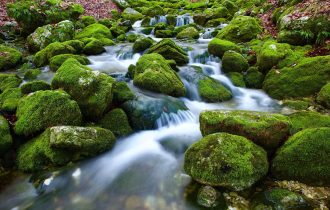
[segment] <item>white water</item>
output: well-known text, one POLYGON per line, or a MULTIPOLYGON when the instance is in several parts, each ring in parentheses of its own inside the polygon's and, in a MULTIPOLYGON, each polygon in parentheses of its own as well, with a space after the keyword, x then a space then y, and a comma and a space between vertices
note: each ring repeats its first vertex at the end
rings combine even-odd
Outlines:
MULTIPOLYGON (((187 80, 183 80, 190 95, 181 99, 189 110, 174 113, 164 112, 156 122, 157 130, 141 131, 125 138, 119 139, 114 149, 105 154, 77 165, 73 167, 48 174, 37 194, 32 185, 27 183, 26 179, 16 181, 10 187, 0 194, 0 209, 25 209, 28 205, 32 209, 115 209, 130 210, 135 204, 144 209, 199 209, 187 202, 184 197, 184 189, 190 180, 181 169, 184 150, 195 141, 201 138, 198 120, 201 111, 219 109, 240 110, 276 111, 277 104, 262 91, 235 87, 228 78, 221 73, 221 61, 207 54, 207 40, 194 44, 176 42, 184 47, 189 46, 193 48, 188 52, 190 60, 188 66, 200 66, 204 73, 219 81, 231 90, 233 94, 233 100, 221 103, 206 103, 200 100, 196 86, 191 85, 187 80)), ((115 46, 107 47, 107 51, 101 55, 88 57, 91 62, 89 66, 93 69, 110 74, 126 74, 129 64, 135 64, 141 55, 132 53, 131 44, 119 44, 115 46)), ((190 23, 190 17, 184 16, 178 18, 177 26, 190 23)), ((133 28, 141 28, 141 22, 137 22, 133 28)), ((158 98, 157 93, 152 96, 158 98)), ((139 91, 142 95, 145 91, 139 91)))

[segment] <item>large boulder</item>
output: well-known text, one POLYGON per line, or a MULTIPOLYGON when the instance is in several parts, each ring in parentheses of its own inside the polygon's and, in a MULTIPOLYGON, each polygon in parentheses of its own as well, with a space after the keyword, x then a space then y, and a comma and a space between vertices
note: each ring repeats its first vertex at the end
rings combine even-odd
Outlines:
POLYGON ((131 21, 133 23, 138 20, 142 19, 143 17, 143 15, 137 11, 131 8, 127 8, 121 13, 123 14, 121 14, 124 19, 127 20, 131 21))
POLYGON ((110 29, 105 26, 105 25, 97 23, 96 23, 89 25, 75 35, 75 38, 78 39, 89 38, 93 38, 91 37, 98 39, 103 38, 107 38, 112 39, 113 37, 111 32, 110 29))
POLYGON ((136 67, 133 81, 136 86, 152 91, 178 97, 185 95, 186 90, 182 82, 179 77, 176 73, 170 66, 164 58, 164 57, 156 53, 146 54, 141 57, 138 61, 136 67))
POLYGON ((22 55, 18 50, 8 47, 4 45, 0 45, 0 71, 9 69, 15 67, 20 61, 22 57, 22 55))
POLYGON ((0 157, 4 156, 4 155, 11 147, 13 143, 12 137, 10 133, 10 129, 8 121, 1 115, 0 116, 0 157))
POLYGON ((287 140, 283 146, 278 150, 272 165, 272 173, 277 179, 284 180, 294 180, 309 184, 321 186, 330 186, 330 161, 329 157, 330 149, 330 140, 329 142, 330 131, 330 127, 325 128, 314 128, 302 130, 287 140))
POLYGON ((299 111, 288 115, 288 116, 292 124, 291 133, 292 134, 294 134, 302 130, 309 128, 329 127, 330 127, 330 116, 327 114, 322 114, 317 112, 311 111, 299 111))
POLYGON ((246 85, 246 87, 250 88, 261 89, 263 84, 264 78, 265 76, 257 69, 259 68, 254 67, 250 67, 247 71, 245 75, 244 76, 244 81, 246 85))
POLYGON ((50 84, 42 80, 36 80, 28 82, 27 82, 23 84, 20 88, 22 93, 25 94, 27 94, 41 90, 50 90, 51 88, 50 84))
POLYGON ((19 86, 21 84, 23 80, 16 74, 9 74, 4 73, 0 74, 0 91, 3 92, 7 89, 11 88, 15 88, 19 86))
POLYGON ((27 43, 29 47, 30 50, 34 51, 38 51, 44 48, 51 43, 56 42, 62 42, 70 40, 72 40, 74 36, 74 23, 68 20, 66 20, 53 25, 51 24, 43 26, 38 28, 31 34, 27 37, 27 43))
POLYGON ((138 38, 135 42, 133 46, 133 50, 136 54, 136 52, 141 52, 147 49, 153 45, 154 41, 154 40, 148 37, 140 37, 142 38, 138 38))
POLYGON ((216 37, 220 39, 225 39, 234 42, 238 43, 241 42, 247 42, 258 37, 256 36, 262 32, 262 31, 261 27, 257 20, 257 19, 254 18, 249 16, 236 16, 230 23, 230 24, 225 27, 220 31, 216 37))
POLYGON ((9 88, 0 94, 0 107, 2 111, 8 112, 15 113, 16 110, 19 103, 19 101, 22 97, 23 95, 21 89, 22 88, 9 88))
POLYGON ((257 58, 257 64, 259 68, 262 72, 267 72, 274 66, 275 66, 283 59, 288 55, 292 53, 292 51, 289 44, 278 43, 273 41, 266 41, 263 45, 258 53, 257 58))
POLYGON ((221 132, 225 132, 246 137, 250 140, 266 149, 276 149, 282 142, 286 140, 290 133, 291 124, 289 118, 283 115, 259 112, 247 111, 206 111, 200 114, 200 123, 201 131, 204 136, 214 133, 221 132))
POLYGON ((317 56, 319 57, 304 58, 300 60, 298 64, 292 67, 286 67, 282 69, 278 70, 274 69, 267 74, 263 84, 263 89, 272 97, 276 99, 294 98, 301 97, 307 97, 319 92, 322 87, 328 82, 330 73, 330 56, 317 56))
POLYGON ((112 100, 112 90, 114 79, 106 74, 95 71, 93 71, 89 68, 81 64, 76 60, 72 58, 66 60, 57 71, 51 83, 52 89, 61 89, 67 92, 78 103, 81 110, 84 116, 85 117, 92 120, 96 120, 100 119, 103 115, 110 107, 112 100))
POLYGON ((219 57, 222 58, 222 57, 226 51, 230 50, 235 51, 240 53, 241 51, 240 47, 234 43, 230 41, 218 39, 219 38, 213 38, 208 45, 208 52, 211 54, 219 57))
POLYGON ((240 191, 248 188, 267 174, 268 168, 267 154, 263 149, 244 137, 233 135, 226 133, 216 133, 207 136, 196 142, 186 151, 184 161, 184 168, 185 172, 198 182, 208 185, 222 187, 229 189, 229 190, 240 191))
POLYGON ((189 61, 187 54, 180 46, 176 45, 174 41, 170 39, 163 39, 163 40, 154 45, 150 48, 148 49, 146 53, 157 53, 161 55, 166 59, 171 60, 175 60, 175 62, 179 65, 184 65, 188 63, 189 61))
POLYGON ((25 98, 21 99, 16 112, 17 119, 14 130, 16 134, 28 136, 42 131, 48 127, 58 125, 80 125, 82 121, 82 116, 78 104, 74 101, 73 101, 69 95, 62 91, 53 91, 48 90, 44 91, 38 91, 32 94, 27 95, 25 98))
POLYGON ((67 59, 72 58, 76 59, 79 62, 83 65, 87 65, 91 63, 90 62, 87 57, 81 55, 67 54, 60 54, 55 56, 50 59, 50 63, 49 66, 52 71, 56 72, 59 67, 60 69, 60 67, 67 59))
POLYGON ((222 58, 222 69, 225 73, 230 72, 242 72, 246 71, 249 67, 248 61, 244 58, 241 54, 230 50, 225 52, 222 58))
POLYGON ((49 165, 60 166, 68 164, 69 162, 81 160, 87 157, 91 157, 108 150, 115 144, 115 138, 111 131, 102 128, 94 127, 59 126, 55 126, 48 129, 39 136, 23 145, 19 150, 17 160, 18 169, 27 172, 31 172, 41 170, 49 165))
POLYGON ((176 38, 179 39, 186 39, 190 40, 197 39, 199 38, 199 34, 198 30, 194 27, 189 27, 183 30, 179 33, 177 34, 176 38))
POLYGON ((329 82, 325 85, 324 85, 320 91, 317 96, 317 102, 321 104, 325 107, 329 109, 330 109, 330 82, 329 82))

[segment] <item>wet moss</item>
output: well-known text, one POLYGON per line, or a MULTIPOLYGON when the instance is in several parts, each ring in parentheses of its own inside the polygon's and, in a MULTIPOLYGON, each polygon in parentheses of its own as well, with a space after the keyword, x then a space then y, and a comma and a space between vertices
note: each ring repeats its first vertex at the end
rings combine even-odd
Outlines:
POLYGON ((127 102, 125 101, 131 100, 135 98, 135 94, 133 92, 129 87, 126 82, 116 82, 114 83, 113 92, 113 102, 117 104, 121 104, 127 102))
POLYGON ((91 38, 93 38, 92 37, 97 39, 102 38, 107 38, 112 39, 113 37, 111 33, 110 29, 103 25, 98 23, 94 23, 86 27, 80 32, 78 32, 75 36, 76 39, 91 38))
POLYGON ((90 64, 90 62, 87 57, 79 55, 67 54, 60 54, 62 55, 57 55, 51 58, 50 61, 50 65, 49 65, 51 70, 55 72, 57 71, 57 70, 67 59, 72 58, 76 59, 79 62, 84 65, 86 65, 90 64))
POLYGON ((209 102, 220 102, 230 100, 232 97, 230 90, 229 90, 218 81, 217 81, 212 78, 207 77, 198 81, 198 90, 201 97, 204 101, 209 102))
POLYGON ((27 80, 32 80, 37 79, 38 75, 40 75, 42 73, 40 69, 28 69, 24 74, 24 79, 27 80))
POLYGON ((264 79, 264 75, 257 69, 259 68, 252 67, 248 69, 248 70, 244 76, 244 80, 246 85, 246 87, 251 88, 261 89, 264 79))
POLYGON ((242 74, 238 72, 230 72, 232 73, 228 73, 227 75, 233 84, 238 87, 244 87, 246 86, 244 81, 244 77, 243 74, 242 74))
POLYGON ((18 75, 14 74, 0 74, 0 89, 2 92, 6 90, 7 89, 11 88, 15 88, 19 86, 22 82, 23 81, 18 75))
POLYGON ((240 47, 234 43, 226 40, 222 40, 217 38, 213 38, 215 39, 212 39, 208 46, 208 49, 209 53, 210 53, 221 58, 223 58, 222 57, 226 51, 230 50, 235 51, 240 53, 241 51, 240 47))
POLYGON ((176 38, 179 39, 186 39, 191 40, 200 38, 199 37, 199 33, 197 29, 193 27, 189 27, 183 30, 179 33, 177 34, 176 38))
POLYGON ((248 61, 244 58, 241 54, 230 50, 225 52, 222 58, 222 70, 227 73, 228 72, 241 72, 246 71, 249 67, 248 61))
POLYGON ((2 111, 13 112, 15 112, 17 108, 19 101, 23 95, 20 88, 8 88, 10 89, 6 89, 3 93, 0 94, 0 107, 2 111))
POLYGON ((184 166, 184 170, 195 180, 203 184, 214 186, 219 186, 236 191, 240 191, 250 187, 257 181, 267 174, 268 169, 267 154, 262 148, 254 144, 244 137, 223 133, 215 133, 217 134, 212 134, 205 137, 193 144, 185 153, 184 166))
POLYGON ((9 69, 15 67, 20 61, 22 57, 22 54, 17 50, 13 48, 8 47, 0 44, 0 71, 9 69))
POLYGON ((35 80, 37 81, 33 81, 25 83, 20 87, 23 94, 27 94, 41 90, 50 90, 51 88, 50 84, 47 83, 47 82, 40 80, 35 80))
POLYGON ((326 114, 322 114, 317 112, 309 111, 300 111, 289 115, 290 120, 292 124, 291 134, 294 134, 302 130, 309 128, 328 127, 330 127, 330 116, 326 114))
POLYGON ((329 109, 330 109, 330 83, 328 83, 324 86, 323 86, 318 94, 317 98, 317 102, 321 104, 325 107, 329 109))
POLYGON ((147 49, 153 45, 154 41, 150 38, 144 38, 140 37, 142 38, 137 39, 134 44, 133 47, 133 51, 136 52, 141 52, 147 49))
POLYGON ((5 153, 9 151, 9 150, 12 146, 13 142, 12 137, 10 133, 10 129, 9 124, 5 118, 1 115, 0 116, 0 157, 2 157, 6 154, 5 153))
POLYGON ((329 140, 330 132, 330 128, 313 128, 300 131, 290 138, 285 143, 277 152, 272 165, 272 173, 277 179, 284 180, 294 180, 309 184, 321 186, 326 186, 330 185, 330 178, 329 171, 330 161, 329 157, 330 149, 330 144, 329 140))
POLYGON ((90 55, 95 55, 100 54, 106 51, 104 47, 103 48, 103 43, 101 41, 97 40, 93 40, 93 41, 88 42, 85 46, 83 50, 85 54, 90 55))

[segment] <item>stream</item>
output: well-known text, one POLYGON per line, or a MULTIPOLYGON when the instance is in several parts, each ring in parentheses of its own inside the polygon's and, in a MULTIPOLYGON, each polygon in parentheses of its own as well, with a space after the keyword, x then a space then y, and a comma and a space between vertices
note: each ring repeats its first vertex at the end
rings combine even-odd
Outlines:
MULTIPOLYGON (((206 33, 201 35, 199 39, 193 42, 173 40, 189 53, 189 64, 180 68, 179 74, 187 89, 187 96, 178 99, 142 90, 134 87, 132 82, 124 78, 130 64, 135 64, 141 55, 140 53, 132 54, 132 43, 124 43, 106 47, 106 52, 100 55, 89 57, 91 63, 89 67, 113 76, 118 80, 127 81, 132 90, 138 95, 145 96, 152 100, 164 99, 169 103, 179 101, 185 105, 188 109, 175 112, 163 111, 160 118, 156 122, 155 129, 151 130, 140 131, 118 140, 114 148, 110 151, 97 157, 54 171, 37 175, 43 178, 36 188, 30 181, 30 176, 20 176, 0 194, 0 209, 11 209, 15 210, 26 209, 66 209, 115 209, 122 210, 143 209, 158 210, 167 209, 171 210, 182 209, 201 209, 194 200, 186 199, 185 191, 191 180, 189 176, 184 173, 182 168, 184 152, 191 144, 201 138, 198 119, 201 111, 219 109, 230 110, 251 110, 269 112, 280 112, 281 108, 276 101, 260 90, 235 87, 231 82, 221 71, 221 60, 207 54, 207 47, 212 29, 206 29, 206 33), (202 101, 198 94, 196 86, 185 79, 181 73, 185 69, 193 66, 200 66, 204 73, 219 81, 232 91, 233 99, 222 103, 207 103, 202 101)), ((192 18, 188 16, 179 16, 176 26, 180 26, 191 23, 192 18)), ((53 75, 46 67, 39 79, 50 81, 53 75)), ((129 33, 141 34, 141 20, 134 24, 132 29, 129 33)), ((160 17, 151 20, 150 25, 166 21, 166 17, 160 17)), ((157 41, 162 40, 156 38, 152 35, 148 35, 157 41)))

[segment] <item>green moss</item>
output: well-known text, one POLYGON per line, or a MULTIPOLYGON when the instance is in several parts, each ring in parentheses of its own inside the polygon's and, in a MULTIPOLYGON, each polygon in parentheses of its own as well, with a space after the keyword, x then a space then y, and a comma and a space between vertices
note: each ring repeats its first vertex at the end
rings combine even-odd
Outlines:
POLYGON ((157 30, 155 33, 156 38, 169 38, 173 37, 174 34, 172 30, 157 30))
POLYGON ((257 69, 259 68, 252 67, 248 69, 248 70, 244 76, 244 80, 246 85, 246 87, 251 88, 261 89, 264 79, 264 75, 257 69))
POLYGON ((193 144, 185 153, 184 168, 187 174, 200 183, 212 186, 219 186, 236 191, 240 191, 250 187, 261 178, 267 174, 268 168, 267 154, 262 148, 254 144, 244 137, 223 133, 216 133, 205 137, 193 144))
POLYGON ((131 100, 135 98, 135 94, 133 92, 128 86, 126 82, 116 82, 114 83, 113 92, 113 102, 117 104, 121 104, 127 102, 125 101, 131 100))
POLYGON ((115 142, 115 138, 111 131, 104 129, 95 127, 93 128, 78 127, 72 126, 59 126, 55 127, 52 127, 34 139, 21 146, 18 152, 17 163, 19 170, 26 172, 32 172, 41 170, 49 166, 59 166, 68 164, 69 162, 76 161, 89 157, 94 156, 111 148, 115 142))
POLYGON ((227 74, 228 77, 235 86, 240 87, 245 87, 245 84, 243 74, 242 74, 238 72, 232 72, 227 74))
POLYGON ((16 134, 28 136, 39 132, 45 129, 50 126, 59 125, 80 125, 82 118, 81 113, 78 105, 75 101, 71 100, 69 95, 62 91, 51 91, 47 90, 45 91, 38 91, 23 98, 18 105, 17 112, 17 119, 16 124, 14 129, 16 134))
POLYGON ((22 82, 22 80, 18 75, 14 74, 0 74, 0 89, 2 92, 6 90, 7 89, 11 88, 15 88, 19 86, 22 82))
POLYGON ((133 130, 132 129, 129 124, 127 116, 125 112, 121 109, 117 108, 110 111, 109 113, 105 114, 103 118, 99 121, 98 121, 97 125, 101 127, 109 130, 112 131, 115 136, 120 137, 125 136, 131 134, 133 130))
POLYGON ((104 52, 105 52, 105 48, 103 47, 103 43, 101 41, 97 40, 92 40, 94 41, 91 41, 85 45, 84 49, 84 53, 88 55, 95 55, 100 54, 104 52))
POLYGON ((80 19, 81 22, 84 26, 85 27, 92 24, 96 23, 96 19, 92 16, 82 16, 80 19))
POLYGON ((183 65, 188 63, 189 61, 189 59, 186 52, 179 46, 175 44, 175 42, 170 39, 163 39, 163 40, 154 45, 148 49, 146 53, 157 53, 161 55, 166 59, 171 60, 175 60, 175 62, 179 65, 183 65))
POLYGON ((278 151, 273 161, 272 168, 272 173, 277 179, 284 180, 294 180, 309 184, 321 186, 328 185, 330 184, 330 176, 329 171, 330 161, 329 157, 330 149, 330 144, 329 140, 330 132, 330 128, 314 128, 310 129, 306 129, 297 133, 288 140, 278 151))
POLYGON ((78 40, 68 40, 70 41, 66 41, 61 44, 72 46, 70 47, 74 48, 76 53, 78 53, 78 54, 83 52, 83 49, 85 45, 82 41, 78 40))
POLYGON ((40 67, 44 66, 48 64, 51 58, 57 55, 64 54, 72 54, 76 53, 76 50, 71 46, 67 44, 58 42, 53 42, 55 43, 50 44, 45 48, 38 52, 34 55, 33 60, 34 64, 38 67, 40 67))
POLYGON ((282 105, 288 107, 292 109, 299 110, 307 110, 308 108, 311 104, 311 102, 307 100, 293 100, 287 99, 282 101, 282 105))
POLYGON ((308 45, 302 47, 300 46, 291 46, 293 51, 292 53, 286 55, 284 59, 279 61, 279 62, 277 65, 278 68, 281 68, 288 67, 296 65, 299 61, 305 57, 306 53, 312 50, 312 46, 308 45))
POLYGON ((330 109, 330 83, 328 82, 327 84, 323 86, 318 94, 317 98, 317 102, 321 104, 325 107, 329 109, 330 109))
POLYGON ((150 54, 145 54, 139 59, 137 63, 133 83, 137 86, 149 90, 156 92, 179 97, 180 96, 184 96, 186 91, 184 85, 177 74, 172 69, 166 61, 163 56, 155 53, 150 54))
POLYGON ((181 31, 181 32, 177 34, 176 38, 179 39, 187 39, 189 40, 194 39, 198 39, 199 37, 199 33, 197 29, 193 27, 189 27, 185 29, 181 31))
POLYGON ((38 28, 31 34, 27 37, 27 43, 29 47, 30 50, 34 51, 38 51, 44 48, 51 43, 56 42, 62 42, 67 41, 73 39, 74 35, 74 25, 71 21, 65 20, 67 21, 63 21, 56 24, 51 24, 43 26, 38 28))
POLYGON ((222 40, 217 38, 213 38, 215 39, 212 39, 208 46, 208 51, 209 53, 219 57, 222 58, 222 57, 226 51, 230 50, 235 51, 240 53, 241 51, 240 47, 238 46, 234 43, 226 40, 222 40))
POLYGON ((273 41, 266 41, 263 45, 260 51, 257 56, 257 64, 259 68, 262 72, 267 72, 274 66, 275 66, 288 55, 292 54, 292 50, 290 49, 290 45, 286 44, 277 43, 273 41))
POLYGON ((114 80, 113 78, 105 74, 95 71, 93 71, 88 67, 81 64, 76 60, 72 58, 68 58, 57 71, 51 83, 52 89, 62 89, 68 93, 78 103, 81 110, 84 116, 85 117, 92 120, 96 120, 100 118, 109 108, 112 100, 112 91, 114 80))
POLYGON ((62 55, 57 55, 51 58, 50 61, 50 65, 49 65, 51 70, 55 72, 57 71, 57 70, 67 59, 72 58, 76 59, 79 62, 84 65, 86 65, 90 64, 90 62, 87 57, 79 55, 67 54, 60 54, 62 55))
POLYGON ((282 209, 303 210, 311 210, 313 209, 302 195, 292 192, 286 189, 276 188, 268 190, 267 190, 263 192, 259 193, 254 197, 252 201, 251 208, 252 210, 271 209, 282 209))
POLYGON ((237 16, 231 21, 229 25, 222 29, 217 36, 217 38, 221 39, 225 39, 234 42, 238 43, 239 42, 247 42, 257 37, 257 35, 261 33, 263 31, 262 30, 258 22, 255 18, 247 16, 237 16))
POLYGON ((317 112, 309 111, 300 111, 289 115, 290 120, 292 124, 291 134, 294 134, 302 130, 309 128, 329 127, 330 127, 330 116, 325 114, 321 114, 317 112))
POLYGON ((40 75, 42 73, 40 69, 28 69, 24 74, 24 79, 27 80, 33 80, 37 78, 39 74, 40 75))
POLYGON ((203 79, 201 79, 198 83, 198 90, 201 97, 204 101, 209 102, 220 102, 230 100, 232 97, 232 95, 230 91, 218 81, 217 81, 212 78, 207 77, 203 79))
POLYGON ((327 82, 329 78, 330 70, 328 67, 330 64, 330 56, 318 56, 320 57, 305 58, 300 60, 300 61, 296 66, 292 67, 286 67, 280 70, 272 70, 268 73, 266 77, 263 85, 263 89, 272 97, 276 99, 294 98, 301 97, 307 97, 312 95, 318 92, 327 82))
POLYGON ((201 131, 204 136, 214 133, 221 132, 227 132, 232 134, 237 135, 243 136, 249 139, 268 150, 269 149, 276 149, 282 142, 286 140, 290 133, 291 124, 289 118, 283 115, 259 112, 247 111, 204 111, 200 116, 200 123, 201 131))
POLYGON ((6 119, 1 115, 0 116, 0 157, 3 157, 5 154, 11 147, 13 143, 12 137, 10 133, 10 128, 8 123, 6 119))
POLYGON ((9 112, 15 112, 17 108, 18 104, 19 101, 22 96, 22 93, 20 88, 9 88, 4 91, 4 92, 0 94, 0 106, 1 110, 9 112))
POLYGON ((4 45, 0 45, 0 71, 2 70, 6 70, 14 67, 19 63, 22 57, 22 54, 18 51, 15 49, 8 47, 4 45))
POLYGON ((232 15, 233 15, 237 12, 238 8, 237 3, 236 5, 235 1, 226 0, 222 2, 222 5, 227 8, 227 9, 231 16, 232 15))
POLYGON ((113 37, 110 31, 107 27, 103 25, 98 23, 94 23, 86 27, 80 32, 77 33, 75 37, 76 39, 91 38, 93 38, 92 37, 97 39, 102 38, 107 38, 112 39, 113 37))
POLYGON ((129 20, 133 23, 138 20, 142 19, 143 17, 143 15, 135 10, 131 8, 126 8, 122 13, 122 17, 127 20, 129 20))
POLYGON ((244 58, 241 54, 230 50, 225 52, 222 58, 222 68, 223 72, 241 72, 246 71, 249 67, 248 61, 244 58))
POLYGON ((128 42, 134 43, 132 42, 134 42, 138 39, 138 35, 134 34, 128 34, 126 38, 128 42))
POLYGON ((144 38, 140 37, 142 38, 137 39, 134 44, 133 47, 133 51, 136 52, 141 52, 147 49, 152 46, 154 42, 153 39, 149 38, 146 38, 142 37, 144 38))
MULTIPOLYGON (((214 19, 207 21, 206 26, 207 27, 216 27, 222 24, 227 23, 228 23, 228 20, 224 18, 216 18, 218 19, 214 19)), ((214 36, 213 33, 214 33, 213 31, 212 36, 214 36)), ((215 36, 217 34, 216 32, 215 36)))
POLYGON ((33 81, 25 83, 20 87, 23 94, 27 94, 41 90, 50 90, 51 88, 51 87, 47 82, 40 80, 35 80, 37 81, 33 81))

